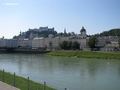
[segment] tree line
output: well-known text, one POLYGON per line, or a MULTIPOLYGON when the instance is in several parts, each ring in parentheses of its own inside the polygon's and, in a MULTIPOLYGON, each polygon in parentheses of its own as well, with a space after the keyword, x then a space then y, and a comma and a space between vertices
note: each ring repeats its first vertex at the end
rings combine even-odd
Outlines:
MULTIPOLYGON (((62 41, 59 45, 61 49, 68 50, 79 50, 80 49, 80 45, 77 41, 71 42, 73 41, 62 41)), ((98 42, 98 38, 95 36, 91 36, 88 41, 87 44, 91 49, 92 50, 94 50, 94 48, 98 48, 96 46, 98 42)), ((119 46, 120 48, 120 38, 118 42, 119 46)))
POLYGON ((100 36, 119 36, 120 38, 120 28, 116 28, 118 29, 112 29, 108 31, 105 31, 99 34, 95 34, 95 36, 99 37, 100 36))
POLYGON ((60 49, 69 50, 75 50, 80 49, 80 44, 76 41, 71 42, 73 41, 63 41, 58 45, 62 48, 60 49))

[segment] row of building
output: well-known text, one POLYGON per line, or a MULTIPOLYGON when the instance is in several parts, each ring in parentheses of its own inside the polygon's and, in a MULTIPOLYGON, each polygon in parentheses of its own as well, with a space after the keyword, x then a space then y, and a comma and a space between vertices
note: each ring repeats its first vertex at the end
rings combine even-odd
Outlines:
MULTIPOLYGON (((80 29, 80 34, 78 35, 65 36, 59 37, 53 37, 55 38, 51 37, 54 35, 48 35, 50 36, 46 38, 42 37, 38 37, 31 39, 27 39, 20 36, 18 37, 20 38, 14 39, 0 39, 0 47, 7 47, 20 48, 24 48, 39 49, 43 48, 50 49, 60 49, 59 45, 62 41, 66 40, 67 41, 77 41, 80 45, 80 49, 85 50, 90 50, 89 45, 88 47, 87 43, 89 39, 89 37, 87 37, 86 31, 83 26, 81 30, 80 29)), ((101 51, 114 51, 114 48, 118 48, 119 47, 118 42, 119 38, 117 36, 115 37, 110 36, 108 37, 99 37, 98 40, 98 45, 97 43, 96 47, 100 48, 101 51)))

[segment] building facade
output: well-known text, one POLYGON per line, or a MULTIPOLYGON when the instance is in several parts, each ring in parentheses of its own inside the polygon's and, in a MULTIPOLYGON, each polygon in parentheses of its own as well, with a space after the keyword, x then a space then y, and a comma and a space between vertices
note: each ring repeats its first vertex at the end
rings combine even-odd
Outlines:
MULTIPOLYGON (((86 29, 83 26, 81 30, 80 29, 80 34, 74 34, 73 31, 71 36, 66 36, 66 35, 59 37, 53 37, 52 33, 51 35, 50 33, 49 37, 46 38, 42 37, 33 37, 32 33, 31 33, 29 38, 27 39, 26 39, 21 35, 21 31, 19 37, 16 39, 0 39, 0 47, 9 47, 24 48, 28 48, 35 49, 44 48, 52 50, 55 49, 60 49, 59 44, 64 41, 72 41, 72 42, 76 41, 80 44, 79 48, 80 46, 80 49, 85 50, 88 48, 89 50, 89 45, 88 47, 87 43, 89 39, 89 37, 87 37, 86 29)), ((118 43, 119 37, 115 36, 114 37, 112 36, 108 36, 106 37, 100 37, 98 38, 98 42, 96 46, 97 47, 99 47, 101 51, 114 51, 115 48, 119 48, 119 44, 118 43)), ((47 27, 41 27, 37 30, 41 31, 50 30, 54 30, 54 28, 51 28, 51 29, 47 27)), ((66 33, 66 29, 64 29, 64 34, 66 33)))

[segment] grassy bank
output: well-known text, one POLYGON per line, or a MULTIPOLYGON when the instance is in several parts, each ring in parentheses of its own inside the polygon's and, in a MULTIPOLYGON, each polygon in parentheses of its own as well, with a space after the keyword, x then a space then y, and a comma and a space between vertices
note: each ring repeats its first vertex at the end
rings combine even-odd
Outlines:
POLYGON ((52 51, 45 54, 49 55, 58 56, 62 56, 71 57, 76 55, 78 53, 75 51, 52 51))
MULTIPOLYGON (((0 81, 3 81, 3 76, 4 78, 4 82, 10 85, 14 86, 15 84, 15 87, 19 88, 20 90, 43 90, 44 89, 44 85, 33 81, 31 80, 29 80, 29 85, 28 83, 28 79, 18 76, 15 76, 15 78, 14 78, 14 74, 8 73, 9 72, 4 72, 4 75, 3 72, 4 71, 0 70, 0 81), (15 83, 14 84, 14 82, 15 82, 15 83), (29 86, 29 89, 28 88, 29 86)), ((46 90, 57 90, 46 86, 46 88, 45 86, 46 90)))
POLYGON ((60 56, 64 56, 67 57, 65 56, 69 57, 73 57, 73 56, 77 57, 88 58, 92 58, 105 59, 120 59, 120 53, 110 52, 99 52, 85 51, 54 51, 46 53, 48 55, 60 56))

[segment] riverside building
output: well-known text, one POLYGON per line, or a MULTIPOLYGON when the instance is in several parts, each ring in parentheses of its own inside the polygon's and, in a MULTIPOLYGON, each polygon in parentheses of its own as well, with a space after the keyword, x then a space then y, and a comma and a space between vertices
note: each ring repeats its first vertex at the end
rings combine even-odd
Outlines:
MULTIPOLYGON (((81 50, 90 50, 88 45, 87 44, 87 43, 89 39, 89 37, 87 37, 86 29, 83 26, 81 30, 80 28, 80 34, 75 34, 73 31, 72 34, 69 36, 67 36, 66 33, 66 29, 64 29, 64 33, 65 35, 57 37, 53 37, 53 35, 51 34, 47 37, 46 38, 42 37, 37 37, 39 36, 34 37, 32 33, 30 34, 29 38, 26 39, 22 34, 21 36, 21 31, 19 37, 16 39, 3 39, 5 38, 0 39, 0 47, 10 47, 21 48, 25 48, 38 49, 43 48, 47 49, 54 50, 60 49, 59 44, 63 41, 76 41, 81 45, 79 46, 81 50)), ((114 36, 109 36, 107 37, 99 37, 98 40, 98 44, 96 46, 100 48, 101 51, 114 51, 114 49, 119 47, 118 43, 119 37, 116 36, 112 37, 114 36)), ((42 27, 38 28, 40 29, 28 29, 31 30, 36 30, 40 32, 43 31, 51 30, 54 31, 54 28, 42 27)))

